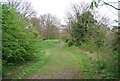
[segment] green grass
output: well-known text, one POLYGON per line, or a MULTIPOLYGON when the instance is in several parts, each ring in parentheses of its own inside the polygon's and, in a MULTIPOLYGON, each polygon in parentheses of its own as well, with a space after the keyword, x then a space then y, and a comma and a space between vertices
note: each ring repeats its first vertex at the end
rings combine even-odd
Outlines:
POLYGON ((95 46, 93 46, 95 45, 91 43, 89 44, 84 44, 79 48, 83 49, 93 52, 97 53, 96 54, 92 54, 97 57, 97 59, 93 59, 94 66, 98 69, 101 74, 101 76, 108 79, 112 79, 117 78, 118 74, 118 67, 115 65, 118 65, 118 54, 113 52, 112 49, 112 48, 105 46, 103 46, 99 48, 95 46))
POLYGON ((111 75, 112 74, 108 73, 105 69, 100 69, 101 67, 97 60, 93 59, 94 53, 92 57, 89 52, 88 54, 88 51, 81 51, 83 50, 79 48, 74 46, 68 47, 66 44, 62 45, 61 46, 62 42, 58 40, 44 40, 46 41, 39 42, 38 45, 39 45, 37 49, 37 50, 41 51, 34 56, 38 57, 32 61, 29 62, 20 66, 17 66, 6 74, 8 75, 4 78, 8 78, 25 79, 41 79, 39 78, 46 79, 74 79, 72 78, 79 79, 107 79, 105 78, 110 79, 111 75))
POLYGON ((47 54, 44 50, 47 49, 57 46, 59 42, 58 40, 52 40, 48 41, 50 40, 46 40, 44 41, 38 42, 38 43, 37 47, 39 48, 36 48, 38 52, 38 53, 35 54, 35 58, 31 61, 28 61, 28 62, 21 65, 14 66, 13 64, 11 67, 11 65, 4 67, 6 71, 5 70, 5 74, 4 78, 7 79, 15 78, 18 79, 23 78, 29 76, 33 73, 37 72, 39 68, 40 68, 46 64, 50 59, 51 57, 48 52, 47 54))
POLYGON ((49 54, 45 53, 43 54, 45 54, 42 59, 41 57, 41 55, 37 55, 38 58, 41 58, 41 59, 38 59, 37 62, 33 63, 32 66, 28 66, 28 67, 21 70, 19 71, 21 72, 16 73, 18 74, 13 77, 14 78, 21 78, 26 77, 32 74, 33 73, 37 72, 39 68, 40 68, 47 63, 50 59, 50 58, 49 54))
POLYGON ((43 68, 39 69, 40 70, 36 73, 35 73, 28 77, 29 78, 40 78, 47 79, 45 78, 57 79, 61 78, 62 79, 73 78, 80 79, 98 79, 102 78, 97 72, 96 74, 97 70, 95 70, 91 64, 92 61, 90 57, 87 53, 80 51, 76 51, 77 47, 73 46, 71 47, 67 47, 66 45, 62 47, 58 46, 57 47, 46 50, 46 52, 47 52, 51 55, 51 59, 43 68), (67 72, 67 75, 65 75, 65 72, 67 72))
MULTIPOLYGON (((99 79, 102 78, 98 75, 100 74, 95 73, 98 71, 93 67, 92 62, 92 57, 90 57, 90 55, 85 52, 80 51, 80 48, 73 46, 65 48, 70 52, 76 56, 76 58, 80 60, 82 69, 82 79, 99 79)), ((81 79, 81 78, 80 77, 80 79, 81 79)))
POLYGON ((59 40, 47 40, 37 43, 40 45, 39 48, 41 50, 49 49, 50 48, 58 46, 60 42, 59 40))
POLYGON ((41 54, 36 55, 38 58, 37 57, 36 61, 26 63, 26 65, 23 65, 15 67, 14 68, 11 72, 7 73, 11 75, 5 78, 10 78, 15 79, 13 78, 17 79, 20 79, 24 77, 26 77, 30 75, 35 72, 37 72, 37 70, 47 63, 50 59, 49 53, 48 55, 47 52, 45 56, 45 54, 44 52, 44 56, 41 58, 41 54), (38 59, 39 57, 40 59, 38 59), (16 70, 15 71, 15 69, 16 69, 16 70))

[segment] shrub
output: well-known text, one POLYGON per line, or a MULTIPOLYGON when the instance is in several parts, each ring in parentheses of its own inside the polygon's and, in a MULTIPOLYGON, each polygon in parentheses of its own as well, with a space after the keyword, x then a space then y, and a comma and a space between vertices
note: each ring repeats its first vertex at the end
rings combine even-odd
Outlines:
POLYGON ((17 64, 19 64, 25 62, 29 60, 32 60, 36 51, 35 48, 37 48, 33 45, 37 42, 38 36, 37 37, 34 33, 36 32, 30 32, 28 28, 25 27, 29 24, 27 22, 21 19, 20 20, 20 15, 15 12, 15 8, 10 7, 4 4, 2 6, 2 29, 3 31, 2 38, 3 36, 2 40, 3 44, 2 45, 3 50, 2 51, 3 66, 10 63, 17 64))

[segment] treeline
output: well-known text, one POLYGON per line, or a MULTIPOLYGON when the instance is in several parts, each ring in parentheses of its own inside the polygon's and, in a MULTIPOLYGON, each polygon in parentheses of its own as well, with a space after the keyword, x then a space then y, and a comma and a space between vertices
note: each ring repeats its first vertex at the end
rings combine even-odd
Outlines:
POLYGON ((68 12, 67 17, 67 26, 65 26, 65 30, 63 31, 62 32, 62 37, 66 43, 67 43, 69 47, 72 46, 76 46, 82 49, 88 50, 90 53, 94 53, 95 51, 97 58, 97 60, 93 59, 94 60, 93 63, 98 65, 96 65, 101 72, 101 73, 105 73, 107 74, 103 77, 111 77, 118 78, 118 45, 119 47, 118 42, 117 36, 118 31, 118 27, 116 26, 112 28, 109 27, 109 21, 106 17, 102 16, 102 18, 99 14, 99 16, 91 10, 90 9, 88 4, 73 4, 71 7, 71 12, 68 12), (66 35, 66 36, 64 35, 65 33, 66 35))
POLYGON ((59 27, 60 27, 60 23, 58 18, 48 13, 49 14, 40 15, 40 17, 39 18, 33 17, 29 19, 30 24, 31 22, 32 27, 36 29, 43 38, 44 40, 51 39, 58 39, 60 34, 59 27))

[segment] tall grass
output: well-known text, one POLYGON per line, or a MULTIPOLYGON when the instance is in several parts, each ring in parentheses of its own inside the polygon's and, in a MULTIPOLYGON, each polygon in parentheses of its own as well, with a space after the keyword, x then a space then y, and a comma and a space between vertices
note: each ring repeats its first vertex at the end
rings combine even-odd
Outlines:
POLYGON ((104 46, 99 48, 94 45, 95 44, 90 43, 88 44, 82 44, 80 48, 83 49, 84 49, 92 53, 93 55, 94 57, 94 55, 97 56, 97 59, 93 59, 94 66, 98 69, 99 69, 100 72, 104 74, 103 77, 108 78, 117 78, 118 74, 118 53, 114 52, 112 48, 110 47, 104 46))

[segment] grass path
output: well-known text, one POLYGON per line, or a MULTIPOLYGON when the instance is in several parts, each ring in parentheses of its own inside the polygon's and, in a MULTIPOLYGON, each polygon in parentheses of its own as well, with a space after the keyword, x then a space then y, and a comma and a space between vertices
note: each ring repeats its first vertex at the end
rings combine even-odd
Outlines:
POLYGON ((75 49, 73 48, 69 48, 64 46, 63 43, 61 43, 56 47, 50 48, 46 50, 43 51, 45 51, 50 55, 50 59, 48 63, 41 68, 35 73, 31 74, 33 75, 27 77, 27 79, 92 79, 90 78, 94 79, 99 78, 101 77, 96 76, 96 74, 94 70, 90 64, 90 58, 87 53, 81 51, 81 52, 76 51, 75 52, 76 48, 75 49))
POLYGON ((46 50, 45 51, 49 54, 51 55, 51 60, 44 66, 39 70, 38 71, 37 73, 33 74, 29 77, 27 78, 32 79, 70 79, 77 78, 81 77, 75 74, 78 73, 81 67, 80 62, 73 54, 65 49, 64 48, 64 47, 59 46, 57 47, 46 50))
POLYGON ((37 60, 33 62, 28 62, 27 64, 19 66, 14 69, 8 73, 6 79, 12 78, 17 79, 97 79, 101 78, 97 72, 96 72, 92 66, 91 61, 90 53, 88 53, 84 51, 80 50, 80 49, 73 46, 74 47, 67 47, 63 42, 49 41, 50 40, 42 42, 41 42, 43 51, 44 51, 46 55, 43 57, 43 61, 40 54, 37 55, 37 60))

